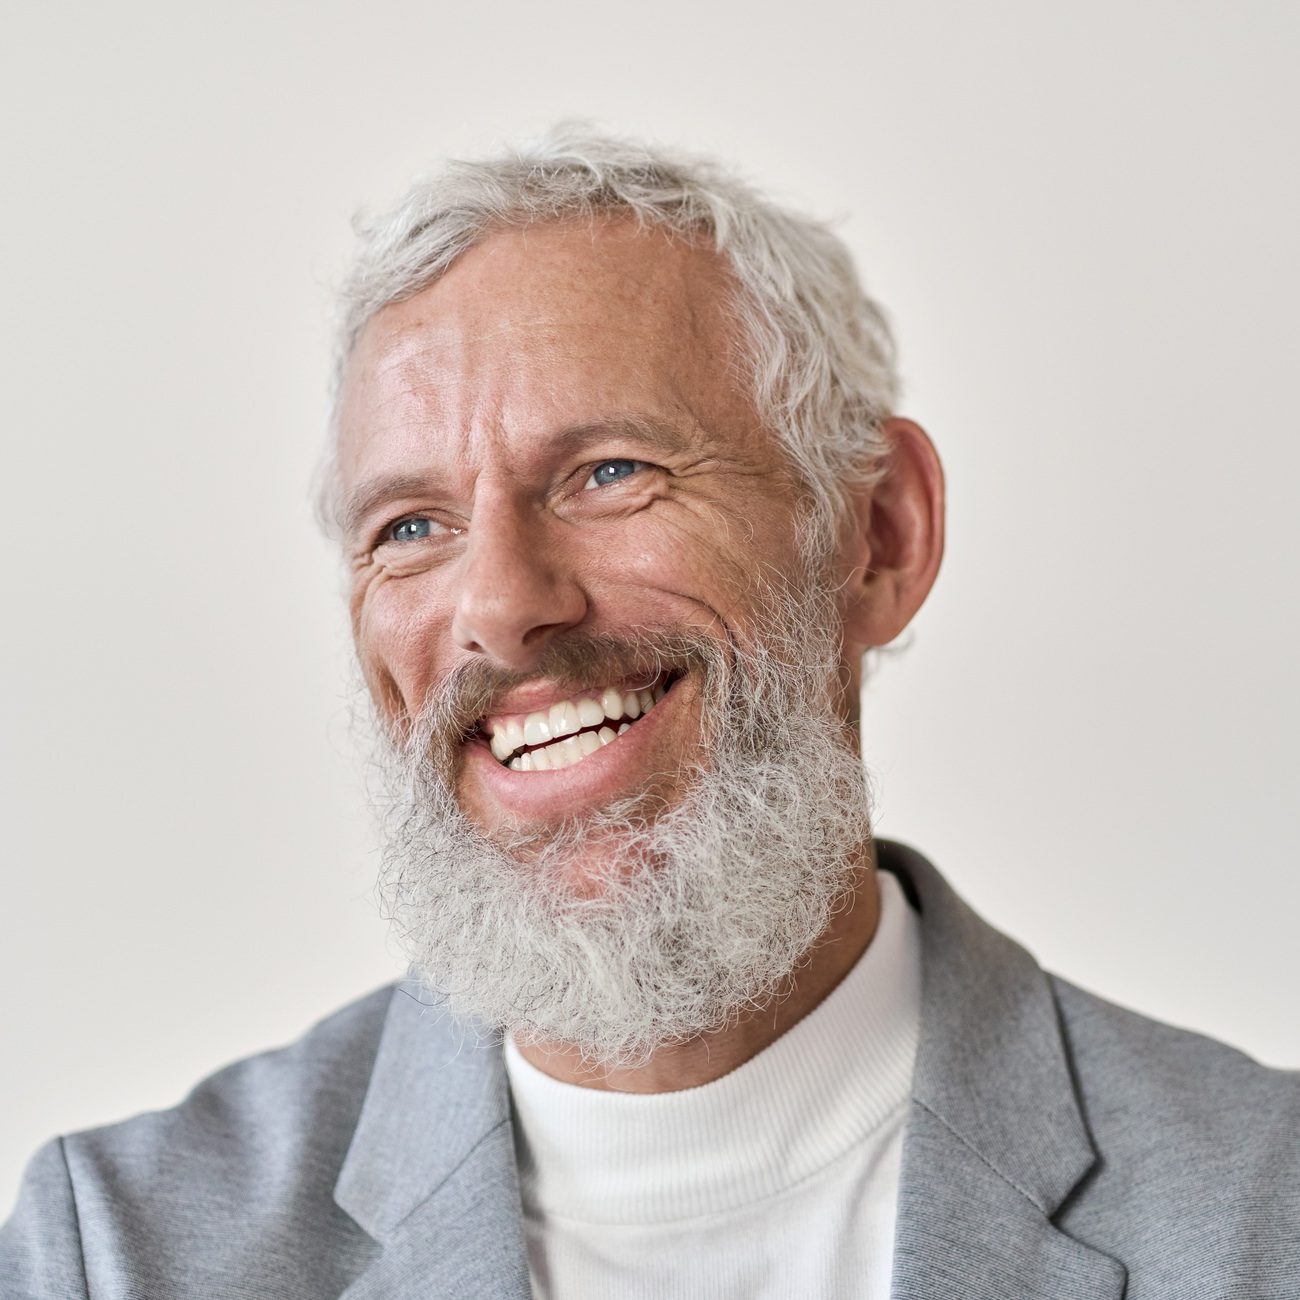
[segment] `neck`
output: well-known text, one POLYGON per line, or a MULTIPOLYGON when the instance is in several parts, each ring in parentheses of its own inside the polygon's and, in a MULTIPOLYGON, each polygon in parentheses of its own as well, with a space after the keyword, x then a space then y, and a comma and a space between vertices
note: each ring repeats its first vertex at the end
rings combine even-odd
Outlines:
POLYGON ((609 1068, 590 1065, 577 1047, 560 1042, 516 1041, 521 1055, 536 1067, 559 1081, 601 1090, 641 1093, 671 1092, 698 1086, 722 1077, 761 1052, 817 1006, 833 990, 857 962, 874 936, 881 911, 873 848, 869 843, 863 852, 854 889, 847 904, 835 914, 799 968, 790 977, 786 986, 763 1007, 747 1012, 721 1030, 688 1041, 661 1046, 645 1064, 632 1068, 609 1068))

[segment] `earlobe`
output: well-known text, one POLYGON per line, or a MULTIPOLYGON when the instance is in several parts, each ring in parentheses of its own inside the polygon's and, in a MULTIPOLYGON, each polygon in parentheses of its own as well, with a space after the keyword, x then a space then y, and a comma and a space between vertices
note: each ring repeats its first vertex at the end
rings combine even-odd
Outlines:
POLYGON ((846 638, 858 651, 884 646, 901 634, 927 597, 940 567, 944 542, 944 480, 942 467, 932 442, 921 427, 908 419, 890 418, 881 426, 891 445, 885 478, 859 494, 853 504, 852 535, 845 540, 844 558, 850 574, 846 590, 846 638))

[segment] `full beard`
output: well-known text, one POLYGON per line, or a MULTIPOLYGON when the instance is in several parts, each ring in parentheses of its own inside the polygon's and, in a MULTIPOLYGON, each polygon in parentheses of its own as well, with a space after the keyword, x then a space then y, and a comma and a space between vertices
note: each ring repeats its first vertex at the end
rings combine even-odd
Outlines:
POLYGON ((617 678, 633 665, 689 671, 699 687, 701 747, 682 773, 684 793, 666 808, 637 795, 548 828, 523 827, 490 840, 464 815, 455 795, 456 754, 471 720, 509 679, 483 668, 449 675, 404 735, 381 740, 380 768, 388 796, 379 893, 400 942, 427 986, 452 1013, 529 1041, 566 1044, 594 1067, 640 1066, 660 1047, 713 1033, 782 995, 839 908, 847 907, 861 871, 871 823, 865 768, 837 708, 839 612, 819 585, 764 594, 759 627, 746 647, 701 634, 638 629, 634 637, 573 639, 530 674, 587 684, 617 678))

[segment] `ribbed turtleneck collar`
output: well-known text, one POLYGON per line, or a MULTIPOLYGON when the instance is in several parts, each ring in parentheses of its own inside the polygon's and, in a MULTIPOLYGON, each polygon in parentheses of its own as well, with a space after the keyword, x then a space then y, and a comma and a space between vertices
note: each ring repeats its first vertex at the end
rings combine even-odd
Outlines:
POLYGON ((505 1057, 520 1138, 520 1170, 525 1209, 587 1222, 613 1224, 667 1222, 730 1209, 768 1197, 816 1173, 867 1137, 907 1100, 917 1047, 920 1013, 920 924, 893 876, 879 871, 881 914, 875 936, 851 971, 819 1005, 761 1053, 720 1079, 691 1089, 659 1094, 615 1093, 560 1082, 533 1067, 507 1039, 505 1057))

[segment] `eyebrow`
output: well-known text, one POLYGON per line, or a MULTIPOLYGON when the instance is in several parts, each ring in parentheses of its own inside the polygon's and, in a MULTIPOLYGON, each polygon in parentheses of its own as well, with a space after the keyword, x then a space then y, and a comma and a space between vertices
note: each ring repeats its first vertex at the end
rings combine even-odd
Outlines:
POLYGON ((688 431, 661 419, 631 414, 624 414, 586 422, 563 429, 553 439, 553 445, 563 452, 579 451, 584 447, 601 440, 620 437, 639 442, 666 453, 679 452, 688 448, 694 440, 688 431))
POLYGON ((342 531, 344 538, 352 538, 367 517, 387 501, 403 497, 418 495, 428 491, 432 482, 423 475, 407 473, 396 473, 381 476, 360 485, 347 495, 340 514, 342 531))
MULTIPOLYGON (((613 438, 623 438, 641 443, 665 453, 680 452, 690 447, 695 440, 690 432, 660 419, 626 414, 586 422, 566 427, 548 440, 549 446, 558 456, 571 455, 595 443, 613 438)), ((340 515, 343 537, 353 537, 367 518, 387 501, 424 494, 431 490, 435 481, 427 475, 406 472, 386 474, 360 484, 346 496, 340 515)))

